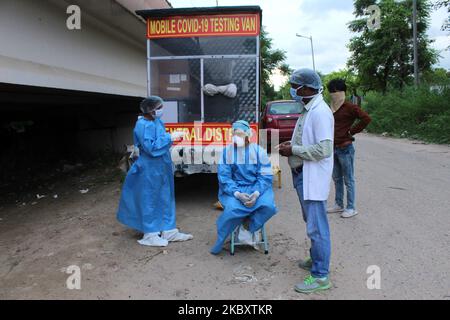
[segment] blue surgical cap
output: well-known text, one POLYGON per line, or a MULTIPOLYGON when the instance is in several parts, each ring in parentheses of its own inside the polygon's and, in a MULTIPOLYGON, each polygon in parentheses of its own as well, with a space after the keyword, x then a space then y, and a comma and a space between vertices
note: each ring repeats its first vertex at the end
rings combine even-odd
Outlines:
POLYGON ((290 83, 302 86, 305 86, 313 89, 320 90, 322 87, 322 82, 320 77, 315 71, 310 69, 304 68, 305 69, 301 69, 294 71, 290 78, 290 83))
POLYGON ((149 114, 153 111, 159 107, 164 103, 163 99, 157 96, 150 96, 142 101, 140 105, 140 108, 143 114, 149 114))
POLYGON ((249 134, 251 134, 251 129, 250 124, 246 121, 242 120, 238 120, 240 121, 235 122, 232 127, 233 130, 241 130, 246 133, 249 134))

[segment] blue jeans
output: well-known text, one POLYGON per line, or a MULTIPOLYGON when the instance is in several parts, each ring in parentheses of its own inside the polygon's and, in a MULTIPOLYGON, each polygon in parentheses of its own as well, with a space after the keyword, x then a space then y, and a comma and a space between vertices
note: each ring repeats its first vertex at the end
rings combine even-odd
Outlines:
POLYGON ((355 210, 355 189, 354 166, 355 149, 352 143, 351 145, 343 148, 335 148, 334 155, 334 161, 333 178, 335 185, 335 203, 340 207, 344 208, 344 183, 347 190, 347 209, 351 210, 355 210))
POLYGON ((294 186, 296 189, 301 204, 303 216, 307 229, 307 234, 311 241, 310 255, 313 263, 311 271, 311 275, 316 278, 321 278, 329 276, 329 269, 331 253, 331 244, 329 227, 326 206, 326 201, 305 201, 303 193, 303 173, 299 174, 293 173, 294 186))

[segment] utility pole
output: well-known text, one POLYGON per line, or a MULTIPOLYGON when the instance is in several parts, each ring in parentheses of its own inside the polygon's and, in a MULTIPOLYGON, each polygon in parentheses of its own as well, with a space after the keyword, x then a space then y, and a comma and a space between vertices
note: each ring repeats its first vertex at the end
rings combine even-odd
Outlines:
POLYGON ((418 53, 418 43, 417 12, 417 0, 413 0, 413 36, 414 56, 414 70, 415 84, 417 87, 420 83, 419 76, 418 53))
POLYGON ((305 38, 310 40, 311 44, 312 57, 313 65, 313 70, 316 71, 315 62, 315 56, 314 51, 313 40, 312 36, 309 37, 297 34, 295 35, 298 37, 300 37, 305 38))

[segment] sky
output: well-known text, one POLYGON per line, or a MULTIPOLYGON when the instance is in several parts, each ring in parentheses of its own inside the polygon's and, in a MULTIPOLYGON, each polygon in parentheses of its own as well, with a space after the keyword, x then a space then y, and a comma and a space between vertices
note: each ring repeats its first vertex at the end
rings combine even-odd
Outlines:
MULTIPOLYGON (((263 11, 263 24, 273 40, 273 48, 285 50, 287 57, 287 62, 292 69, 304 67, 312 67, 312 58, 310 41, 308 39, 296 37, 296 33, 313 37, 316 65, 316 69, 325 74, 345 68, 348 59, 350 55, 347 45, 353 35, 348 29, 347 23, 354 19, 353 12, 353 0, 225 0, 218 0, 219 6, 259 5, 263 11)), ((441 27, 448 15, 447 10, 444 8, 433 12, 431 19, 431 26, 428 32, 430 39, 434 39, 433 47, 441 52, 441 58, 436 67, 442 67, 450 70, 450 51, 443 50, 450 45, 450 36, 448 32, 441 31, 441 27)), ((216 6, 216 0, 169 0, 174 8, 189 7, 205 7, 216 6)), ((276 76, 272 79, 277 88, 284 80, 276 76)))

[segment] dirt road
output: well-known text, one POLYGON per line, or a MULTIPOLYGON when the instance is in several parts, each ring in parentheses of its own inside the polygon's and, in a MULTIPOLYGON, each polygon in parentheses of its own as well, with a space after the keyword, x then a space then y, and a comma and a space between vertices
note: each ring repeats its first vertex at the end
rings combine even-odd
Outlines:
POLYGON ((84 173, 79 177, 72 177, 47 191, 47 197, 30 203, 0 204, 0 299, 268 299, 450 299, 450 147, 416 144, 412 142, 362 135, 357 141, 357 204, 360 215, 350 220, 344 220, 337 215, 329 216, 332 233, 332 254, 331 277, 333 289, 324 293, 307 296, 294 293, 293 286, 307 274, 298 268, 296 262, 307 254, 308 246, 304 224, 301 219, 299 202, 293 188, 287 164, 283 161, 283 188, 275 193, 280 213, 267 225, 271 250, 268 256, 252 249, 242 248, 232 258, 227 251, 216 258, 207 252, 215 239, 215 220, 220 213, 212 208, 217 190, 215 177, 201 176, 193 177, 177 182, 177 204, 178 224, 184 230, 194 234, 195 239, 187 243, 169 245, 166 249, 147 248, 137 245, 138 234, 116 223, 115 216, 120 190, 120 180, 108 169, 84 173), (81 268, 81 290, 67 290, 65 269, 73 264, 81 268), (377 265, 381 271, 381 290, 368 290, 367 285, 367 267, 377 265), (81 189, 90 189, 86 194, 79 193, 81 189))

